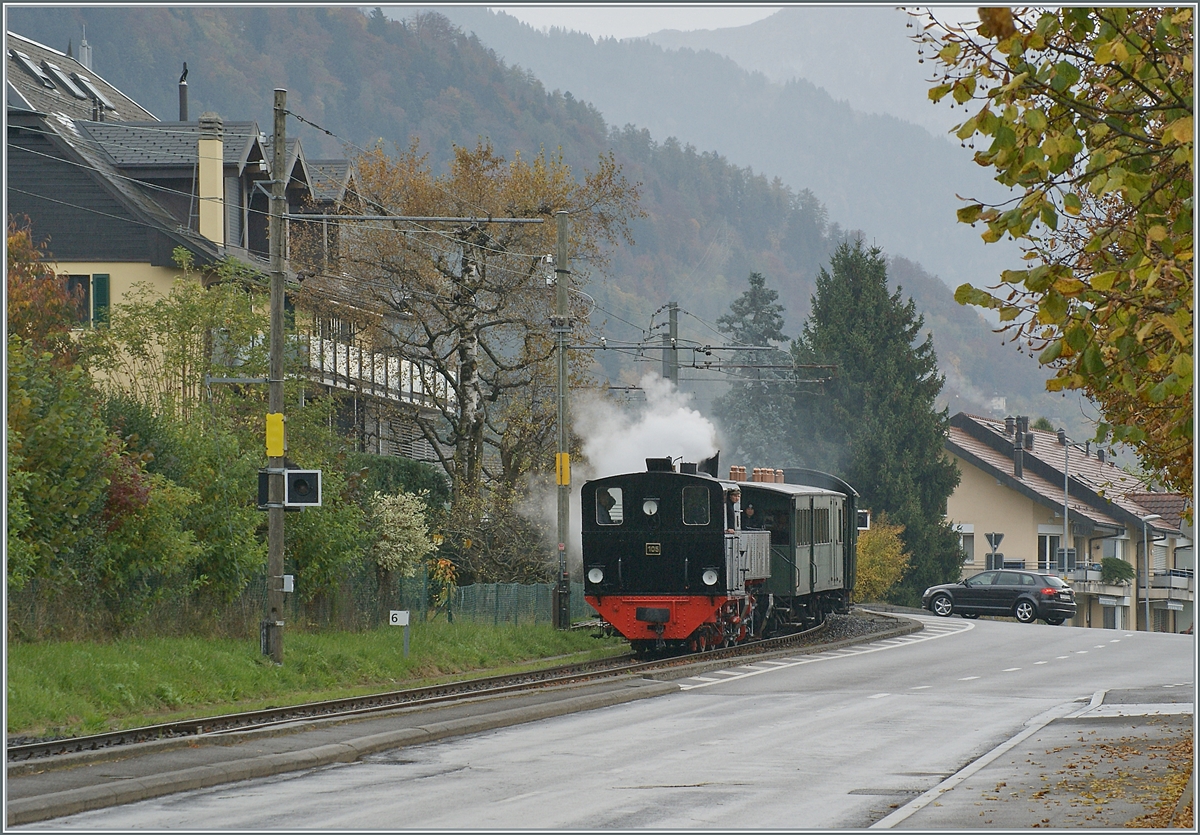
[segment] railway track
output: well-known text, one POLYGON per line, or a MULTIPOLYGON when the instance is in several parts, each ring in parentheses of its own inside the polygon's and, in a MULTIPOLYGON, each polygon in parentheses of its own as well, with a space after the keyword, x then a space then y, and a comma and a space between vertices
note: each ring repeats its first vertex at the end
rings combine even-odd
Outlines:
POLYGON ((634 655, 505 675, 485 677, 355 697, 193 719, 85 736, 28 741, 15 739, 7 745, 7 761, 12 763, 47 757, 140 744, 163 739, 231 734, 320 719, 352 718, 396 709, 434 705, 468 698, 498 695, 545 687, 577 683, 605 677, 642 674, 673 667, 731 659, 799 646, 820 644, 828 631, 827 623, 810 630, 702 653, 638 660, 634 655))

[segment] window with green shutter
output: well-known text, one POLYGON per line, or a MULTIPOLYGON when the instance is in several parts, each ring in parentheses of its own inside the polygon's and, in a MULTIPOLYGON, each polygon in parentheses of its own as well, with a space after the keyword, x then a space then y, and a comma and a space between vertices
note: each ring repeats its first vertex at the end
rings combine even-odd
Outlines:
POLYGON ((93 274, 92 279, 92 319, 94 327, 105 327, 109 324, 110 292, 110 276, 106 274, 93 274))

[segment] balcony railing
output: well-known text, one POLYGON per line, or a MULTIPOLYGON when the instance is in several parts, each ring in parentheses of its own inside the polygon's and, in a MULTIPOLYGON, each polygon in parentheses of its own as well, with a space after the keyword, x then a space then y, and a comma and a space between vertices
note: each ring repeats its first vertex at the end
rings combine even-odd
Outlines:
POLYGON ((1194 572, 1190 569, 1172 569, 1164 570, 1160 569, 1152 572, 1151 577, 1151 588, 1176 589, 1194 591, 1194 572))
POLYGON ((431 407, 453 403, 455 393, 444 376, 429 366, 383 352, 368 350, 338 341, 311 335, 308 339, 308 368, 317 373, 318 380, 325 385, 383 398, 431 407))

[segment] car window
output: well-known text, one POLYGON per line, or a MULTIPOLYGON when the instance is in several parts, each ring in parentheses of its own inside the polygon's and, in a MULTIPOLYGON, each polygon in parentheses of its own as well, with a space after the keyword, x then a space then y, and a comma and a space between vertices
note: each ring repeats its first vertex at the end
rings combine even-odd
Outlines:
POLYGON ((985 572, 980 574, 975 575, 967 580, 966 583, 969 587, 974 587, 991 585, 996 578, 996 572, 985 572))
POLYGON ((1067 588, 1070 586, 1060 578, 1052 575, 1049 575, 1042 578, 1048 586, 1056 588, 1067 588))
POLYGON ((1019 575, 1021 579, 1021 584, 1024 586, 1033 586, 1038 585, 1038 579, 1032 575, 1022 574, 1024 575, 1019 575))
POLYGON ((1009 586, 1016 586, 1021 584, 1020 575, 1014 572, 1000 572, 995 583, 996 585, 1009 586))

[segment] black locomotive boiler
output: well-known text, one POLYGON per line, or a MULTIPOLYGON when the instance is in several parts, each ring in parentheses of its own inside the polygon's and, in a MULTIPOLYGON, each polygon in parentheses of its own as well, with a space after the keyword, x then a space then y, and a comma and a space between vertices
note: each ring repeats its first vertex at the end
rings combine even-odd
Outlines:
POLYGON ((745 481, 743 468, 731 468, 731 480, 716 478, 684 463, 677 472, 670 458, 651 459, 646 471, 612 476, 586 482, 581 489, 584 589, 587 602, 638 651, 665 650, 701 651, 779 632, 785 628, 817 625, 830 613, 847 613, 855 577, 857 526, 856 491, 836 476, 811 470, 786 469, 780 482, 769 469, 771 481, 745 481))

